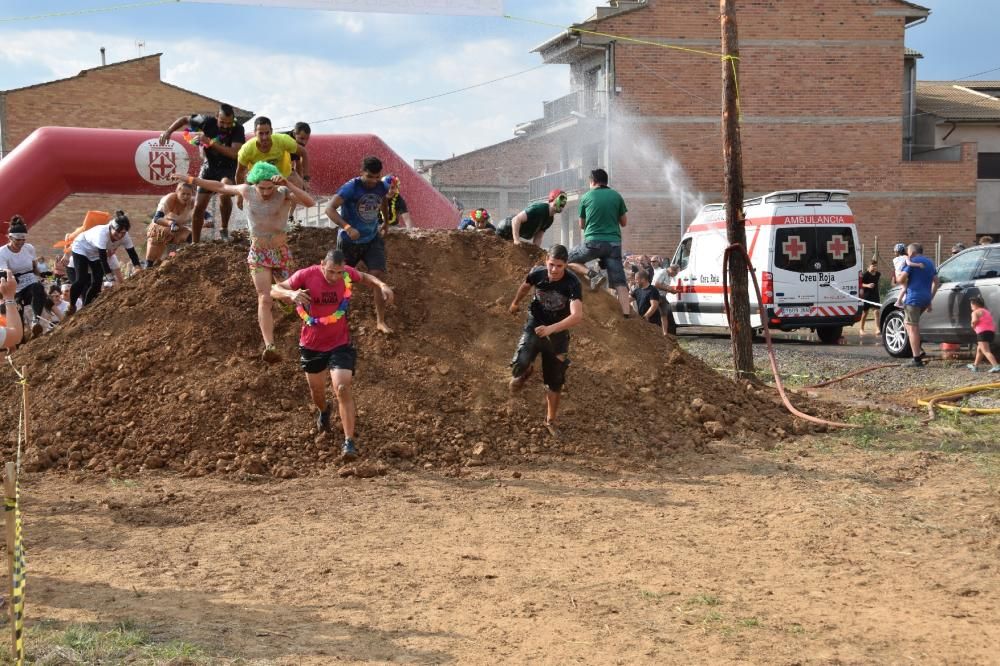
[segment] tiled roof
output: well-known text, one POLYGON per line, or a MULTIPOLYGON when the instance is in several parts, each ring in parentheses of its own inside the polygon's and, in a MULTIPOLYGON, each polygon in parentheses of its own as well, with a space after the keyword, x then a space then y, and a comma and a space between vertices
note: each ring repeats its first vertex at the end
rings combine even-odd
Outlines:
POLYGON ((1000 121, 1000 81, 917 81, 916 106, 919 111, 931 114, 946 120, 987 121, 1000 121))

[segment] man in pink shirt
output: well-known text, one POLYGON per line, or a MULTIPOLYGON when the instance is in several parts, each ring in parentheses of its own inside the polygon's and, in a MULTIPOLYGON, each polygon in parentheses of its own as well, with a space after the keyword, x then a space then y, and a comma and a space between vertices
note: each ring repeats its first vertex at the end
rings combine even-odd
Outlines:
POLYGON ((294 303, 303 323, 300 335, 300 364, 305 373, 313 403, 318 408, 317 427, 321 432, 329 429, 330 413, 326 400, 325 372, 329 370, 337 401, 345 438, 341 453, 344 460, 352 460, 357 457, 357 448, 354 441, 355 421, 355 402, 351 389, 357 353, 351 342, 347 313, 354 286, 362 284, 379 290, 387 303, 392 304, 393 294, 391 288, 377 278, 346 265, 343 251, 331 249, 320 264, 297 271, 288 279, 271 287, 272 298, 294 303))

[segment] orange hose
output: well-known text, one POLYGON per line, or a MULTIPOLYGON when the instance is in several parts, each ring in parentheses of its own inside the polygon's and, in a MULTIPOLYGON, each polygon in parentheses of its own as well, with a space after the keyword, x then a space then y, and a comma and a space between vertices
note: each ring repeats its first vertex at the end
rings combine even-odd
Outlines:
POLYGON ((778 369, 772 341, 762 301, 762 296, 753 266, 747 251, 742 245, 734 243, 726 248, 723 259, 723 289, 724 307, 732 336, 733 332, 728 284, 728 273, 731 254, 737 251, 741 253, 746 261, 756 294, 770 362, 777 389, 784 405, 790 413, 804 420, 824 426, 840 428, 857 428, 857 425, 826 420, 803 413, 793 406, 785 391, 778 369))

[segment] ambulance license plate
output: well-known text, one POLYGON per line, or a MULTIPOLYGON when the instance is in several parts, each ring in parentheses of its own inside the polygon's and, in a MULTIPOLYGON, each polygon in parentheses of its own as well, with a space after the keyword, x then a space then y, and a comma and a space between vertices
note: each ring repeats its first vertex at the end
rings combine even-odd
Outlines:
POLYGON ((811 307, 781 307, 781 316, 796 317, 806 316, 810 315, 811 307))

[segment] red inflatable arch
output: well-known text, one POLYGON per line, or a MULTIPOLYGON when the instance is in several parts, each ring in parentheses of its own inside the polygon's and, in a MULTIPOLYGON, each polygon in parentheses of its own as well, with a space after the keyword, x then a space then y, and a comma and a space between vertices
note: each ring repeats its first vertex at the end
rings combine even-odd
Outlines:
MULTIPOLYGON (((196 176, 201 162, 198 149, 184 140, 181 133, 175 133, 169 146, 159 146, 158 133, 150 131, 44 127, 35 131, 0 163, 0 244, 6 243, 7 221, 15 214, 23 215, 29 227, 42 218, 68 196, 77 193, 120 195, 147 194, 163 195, 173 187, 166 178, 177 169, 196 176)), ((312 194, 329 197, 345 182, 358 174, 363 156, 376 155, 382 160, 385 174, 395 174, 401 177, 403 195, 416 225, 425 228, 456 228, 459 213, 450 202, 382 141, 374 135, 313 135, 308 146, 312 194)))

